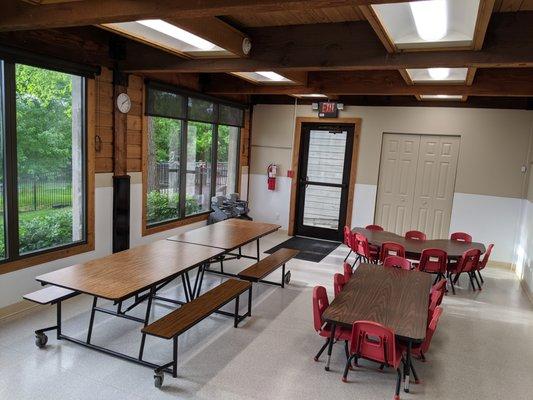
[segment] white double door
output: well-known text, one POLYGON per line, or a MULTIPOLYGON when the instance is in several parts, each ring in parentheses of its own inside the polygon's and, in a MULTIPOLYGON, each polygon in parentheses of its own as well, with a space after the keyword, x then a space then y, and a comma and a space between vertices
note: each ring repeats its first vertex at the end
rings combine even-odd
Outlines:
POLYGON ((384 134, 383 137, 375 216, 375 223, 383 226, 385 230, 402 235, 409 230, 419 230, 427 234, 428 239, 447 238, 449 234, 449 230, 460 142, 460 136, 440 136, 401 134, 384 134))

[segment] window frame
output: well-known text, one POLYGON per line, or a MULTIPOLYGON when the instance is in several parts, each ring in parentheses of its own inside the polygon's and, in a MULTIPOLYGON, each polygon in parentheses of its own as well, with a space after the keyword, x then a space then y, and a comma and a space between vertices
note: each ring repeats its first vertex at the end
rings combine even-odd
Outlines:
MULTIPOLYGON (((221 99, 204 94, 154 81, 146 80, 144 85, 145 97, 143 116, 143 137, 148 138, 148 118, 155 117, 181 120, 180 149, 180 163, 186 163, 188 143, 188 128, 189 122, 196 122, 208 124, 212 126, 211 149, 211 159, 210 198, 216 195, 216 183, 218 159, 218 131, 219 125, 238 127, 237 146, 237 156, 235 162, 236 172, 235 186, 234 190, 238 190, 240 186, 240 167, 241 131, 244 127, 245 113, 245 105, 221 99), (148 114, 147 111, 149 91, 151 88, 176 94, 183 96, 183 100, 185 108, 185 116, 181 118, 171 118, 154 113, 148 114), (189 119, 189 97, 214 102, 216 118, 215 122, 189 119), (240 126, 225 124, 219 124, 220 116, 220 104, 242 109, 242 121, 240 126)), ((148 175, 148 141, 143 139, 143 146, 142 150, 143 164, 142 236, 144 236, 193 223, 206 220, 212 209, 189 215, 185 215, 186 189, 186 169, 180 166, 179 209, 179 218, 172 219, 148 224, 147 217, 148 175)))
POLYGON ((95 86, 94 75, 97 71, 80 66, 74 69, 73 64, 67 63, 63 69, 59 60, 41 58, 35 60, 25 55, 19 59, 8 56, 0 59, 3 70, 2 79, 4 102, 4 121, 4 147, 4 193, 0 194, 4 196, 5 258, 0 260, 0 275, 44 263, 94 250, 94 147, 89 145, 94 142, 96 113, 95 86), (19 243, 18 178, 17 151, 16 94, 16 64, 20 64, 79 76, 83 79, 82 86, 82 133, 83 167, 81 171, 84 189, 82 204, 84 213, 84 239, 66 244, 34 251, 20 255, 19 243))

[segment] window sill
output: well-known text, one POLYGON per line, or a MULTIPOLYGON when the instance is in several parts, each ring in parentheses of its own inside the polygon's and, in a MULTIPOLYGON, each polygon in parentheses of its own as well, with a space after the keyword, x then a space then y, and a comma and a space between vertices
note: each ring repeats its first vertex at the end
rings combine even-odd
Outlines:
POLYGON ((84 243, 74 246, 73 246, 55 251, 51 251, 33 256, 29 256, 15 261, 9 261, 0 265, 0 275, 35 266, 41 264, 64 258, 87 252, 94 250, 94 243, 84 243))
POLYGON ((142 236, 146 236, 157 233, 198 222, 207 220, 208 216, 210 212, 203 212, 205 213, 190 216, 180 220, 173 221, 159 225, 154 226, 152 227, 148 227, 144 226, 142 230, 142 236))

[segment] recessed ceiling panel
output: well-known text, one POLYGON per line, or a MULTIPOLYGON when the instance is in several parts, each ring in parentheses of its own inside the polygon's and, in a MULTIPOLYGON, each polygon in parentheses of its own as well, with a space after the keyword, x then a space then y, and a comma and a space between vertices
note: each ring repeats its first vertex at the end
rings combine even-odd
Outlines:
POLYGON ((258 71, 254 72, 232 72, 232 74, 255 83, 270 84, 289 84, 296 83, 291 80, 283 76, 272 71, 258 71))
POLYGON ((205 57, 232 56, 232 53, 208 41, 165 21, 156 19, 154 20, 145 20, 130 22, 102 24, 103 27, 142 42, 174 52, 190 55, 192 57, 205 57))
POLYGON ((415 83, 464 83, 466 80, 468 68, 425 68, 423 69, 407 69, 410 79, 415 83))
POLYGON ((373 9, 390 38, 398 49, 416 49, 446 47, 463 47, 472 45, 480 0, 428 0, 424 1, 372 5, 373 9))
POLYGON ((462 99, 462 95, 422 95, 419 97, 423 100, 444 100, 457 101, 462 99))

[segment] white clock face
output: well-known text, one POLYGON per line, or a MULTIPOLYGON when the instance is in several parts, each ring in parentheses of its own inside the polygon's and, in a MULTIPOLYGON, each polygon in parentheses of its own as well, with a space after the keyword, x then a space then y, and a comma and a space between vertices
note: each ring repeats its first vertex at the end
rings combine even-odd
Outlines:
POLYGON ((130 111, 131 107, 131 101, 129 96, 125 93, 120 93, 117 97, 117 106, 118 110, 122 113, 127 113, 130 111))

